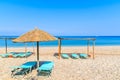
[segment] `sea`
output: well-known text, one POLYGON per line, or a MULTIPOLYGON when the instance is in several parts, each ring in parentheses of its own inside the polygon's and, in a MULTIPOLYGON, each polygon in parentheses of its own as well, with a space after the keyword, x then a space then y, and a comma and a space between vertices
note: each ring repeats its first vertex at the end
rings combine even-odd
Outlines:
MULTIPOLYGON (((56 38, 60 37, 61 38, 95 38, 96 40, 95 41, 95 45, 98 46, 120 46, 120 36, 55 36, 56 38)), ((30 47, 34 46, 32 45, 36 46, 36 42, 28 43, 15 43, 10 39, 9 38, 13 38, 17 38, 19 36, 2 36, 0 39, 0 47, 5 47, 6 46, 5 43, 5 39, 1 39, 3 38, 7 38, 7 46, 10 47, 24 47, 26 45, 30 47)), ((87 41, 85 40, 62 40, 61 42, 61 46, 86 46, 87 45, 87 41)), ((54 40, 56 41, 41 42, 39 44, 40 46, 45 47, 54 47, 58 46, 58 40, 54 40)), ((90 41, 90 45, 94 44, 93 43, 93 41, 90 41)))

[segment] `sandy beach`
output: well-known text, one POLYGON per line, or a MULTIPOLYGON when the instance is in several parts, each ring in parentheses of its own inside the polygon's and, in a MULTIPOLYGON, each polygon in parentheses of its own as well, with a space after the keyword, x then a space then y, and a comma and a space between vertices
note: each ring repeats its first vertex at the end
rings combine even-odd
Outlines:
MULTIPOLYGON (((71 59, 73 58, 65 59, 59 59, 54 56, 55 53, 58 53, 58 47, 40 47, 40 53, 39 58, 40 56, 40 61, 54 61, 55 65, 54 64, 54 69, 52 70, 51 77, 39 76, 37 78, 37 74, 36 70, 33 70, 32 73, 27 74, 24 78, 20 78, 14 79, 16 78, 11 78, 11 67, 14 66, 18 66, 28 61, 36 61, 36 54, 31 55, 30 57, 26 58, 1 58, 0 56, 0 80, 32 80, 32 78, 34 78, 33 80, 119 80, 120 78, 120 63, 119 65, 120 59, 120 46, 98 46, 96 47, 95 48, 95 59, 93 60, 92 58, 84 59, 71 59)), ((86 53, 87 51, 86 52, 87 47, 62 47, 62 53, 86 53)), ((22 52, 26 50, 22 47, 23 48, 8 48, 8 52, 22 52)), ((5 49, 4 48, 0 48, 0 54, 5 53, 5 49)), ((27 51, 31 51, 32 52, 33 50, 30 46, 27 51)), ((90 48, 90 53, 92 53, 92 48, 90 48)), ((36 49, 35 52, 36 53, 36 49)))
POLYGON ((0 80, 120 80, 120 0, 0 0, 0 80))

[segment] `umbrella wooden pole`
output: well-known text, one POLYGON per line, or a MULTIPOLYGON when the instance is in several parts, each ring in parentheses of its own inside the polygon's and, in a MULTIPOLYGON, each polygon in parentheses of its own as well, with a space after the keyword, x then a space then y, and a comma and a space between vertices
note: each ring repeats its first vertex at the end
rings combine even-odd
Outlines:
POLYGON ((6 52, 7 54, 7 38, 5 38, 5 40, 6 52))
POLYGON ((89 45, 90 43, 88 39, 87 44, 87 53, 89 56, 89 45))
POLYGON ((93 42, 93 60, 95 57, 95 39, 93 42))
POLYGON ((37 42, 37 68, 39 68, 39 42, 37 42))
POLYGON ((33 45, 33 53, 35 53, 34 46, 34 42, 33 45))
POLYGON ((27 51, 27 43, 23 43, 25 44, 25 54, 27 51))
POLYGON ((60 60, 61 50, 61 39, 58 39, 58 46, 59 44, 58 49, 58 54, 60 60))

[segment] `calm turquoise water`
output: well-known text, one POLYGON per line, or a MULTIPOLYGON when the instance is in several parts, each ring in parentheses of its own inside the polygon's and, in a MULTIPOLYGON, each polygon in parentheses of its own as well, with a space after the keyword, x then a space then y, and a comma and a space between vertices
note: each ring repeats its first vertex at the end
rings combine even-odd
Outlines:
MULTIPOLYGON (((57 36, 55 37, 69 38, 96 38, 96 45, 99 46, 109 46, 113 45, 116 46, 120 46, 120 36, 57 36)), ((87 41, 75 40, 62 40, 62 46, 86 46, 87 45, 87 41)), ((58 46, 58 42, 56 39, 56 41, 42 42, 40 42, 40 46, 58 46)), ((20 47, 24 46, 24 43, 14 43, 10 40, 6 41, 8 42, 8 47, 20 47)), ((5 47, 5 41, 2 39, 0 39, 0 47, 5 47)), ((33 43, 27 43, 28 46, 32 46, 33 44, 33 43)), ((16 36, 3 36, 6 37, 18 37, 16 36)), ((92 41, 90 41, 90 44, 92 44, 92 41)), ((34 43, 34 45, 36 45, 36 43, 34 43)))

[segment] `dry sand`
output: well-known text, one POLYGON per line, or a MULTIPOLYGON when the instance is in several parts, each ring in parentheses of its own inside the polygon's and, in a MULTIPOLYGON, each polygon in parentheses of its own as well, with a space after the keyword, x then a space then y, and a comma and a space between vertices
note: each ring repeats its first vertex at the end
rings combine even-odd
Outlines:
MULTIPOLYGON (((55 65, 53 70, 52 71, 51 77, 49 77, 41 76, 37 77, 37 73, 36 70, 34 70, 23 78, 22 77, 20 78, 14 79, 16 78, 11 78, 11 66, 18 66, 28 61, 35 61, 36 59, 36 54, 33 55, 27 58, 1 58, 0 56, 0 80, 32 80, 32 78, 34 78, 33 80, 37 79, 38 80, 120 80, 120 46, 97 46, 95 49, 95 53, 96 55, 94 61, 92 58, 84 59, 73 59, 71 58, 67 59, 63 59, 61 58, 60 60, 55 57, 54 54, 58 52, 58 48, 56 47, 40 47, 40 61, 47 61, 49 60, 54 61, 55 65)), ((62 47, 62 52, 65 53, 84 53, 88 52, 85 50, 88 48, 84 47, 62 47)), ((24 51, 24 48, 8 48, 8 52, 19 52, 24 51)), ((4 48, 0 48, 0 53, 5 53, 4 48)), ((32 51, 32 48, 28 48, 28 51, 32 51)), ((92 48, 89 49, 91 49, 90 51, 92 54, 92 48)))

